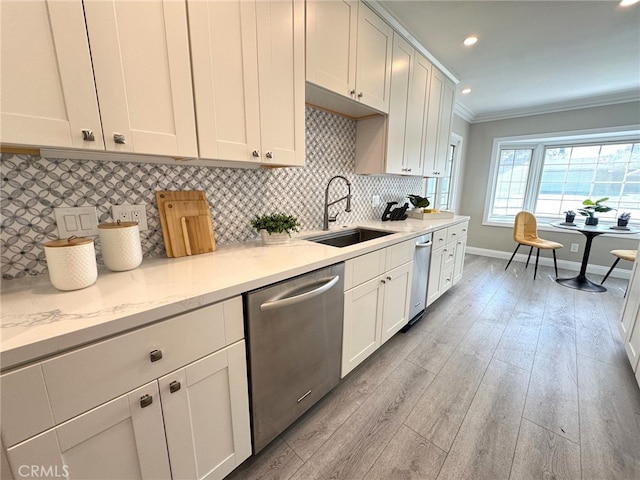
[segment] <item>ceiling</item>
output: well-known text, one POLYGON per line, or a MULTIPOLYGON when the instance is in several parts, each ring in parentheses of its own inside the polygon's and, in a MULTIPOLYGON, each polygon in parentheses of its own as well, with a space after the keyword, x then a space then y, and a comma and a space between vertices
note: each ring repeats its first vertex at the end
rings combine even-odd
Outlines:
POLYGON ((622 8, 617 1, 405 1, 385 0, 369 3, 387 18, 389 14, 451 74, 458 79, 456 112, 468 121, 475 122, 591 106, 618 103, 640 99, 640 4, 622 8), (478 44, 470 47, 462 46, 463 39, 472 34, 479 36, 478 44), (467 96, 460 93, 466 86, 472 90, 467 96))

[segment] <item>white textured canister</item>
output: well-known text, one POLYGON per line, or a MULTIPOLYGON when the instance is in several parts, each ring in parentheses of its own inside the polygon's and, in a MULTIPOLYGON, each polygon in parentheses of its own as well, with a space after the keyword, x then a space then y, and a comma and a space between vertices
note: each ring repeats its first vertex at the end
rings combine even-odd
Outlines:
POLYGON ((44 248, 50 280, 54 287, 60 290, 75 290, 87 287, 95 283, 97 276, 97 269, 93 239, 73 236, 68 239, 62 239, 45 243, 44 248))
POLYGON ((139 266, 142 261, 142 254, 139 227, 137 222, 122 222, 118 221, 117 223, 107 223, 98 225, 99 235, 103 259, 106 267, 113 271, 125 271, 133 269, 139 266))

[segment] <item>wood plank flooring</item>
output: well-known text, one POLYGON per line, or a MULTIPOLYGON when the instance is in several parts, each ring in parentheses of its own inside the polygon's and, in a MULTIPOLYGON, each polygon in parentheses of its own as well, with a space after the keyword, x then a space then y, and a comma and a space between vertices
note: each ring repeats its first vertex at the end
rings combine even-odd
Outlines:
MULTIPOLYGON (((315 406, 258 455, 250 458, 227 478, 234 480, 260 479, 423 480, 466 479, 482 480, 559 479, 640 480, 640 391, 631 370, 617 328, 627 281, 609 277, 607 293, 595 294, 573 290, 554 283, 553 268, 540 267, 535 282, 532 270, 517 262, 504 271, 505 261, 467 254, 463 279, 428 309, 423 318, 409 333, 396 335, 315 406)), ((574 272, 560 271, 560 276, 573 276, 574 272)))

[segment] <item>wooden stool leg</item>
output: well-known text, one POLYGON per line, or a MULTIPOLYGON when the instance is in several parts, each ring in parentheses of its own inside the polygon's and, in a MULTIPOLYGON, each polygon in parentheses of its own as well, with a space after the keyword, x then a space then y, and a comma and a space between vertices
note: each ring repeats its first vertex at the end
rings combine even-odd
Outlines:
POLYGON ((609 276, 620 260, 620 258, 618 257, 608 271, 603 279, 601 283, 601 285, 604 284, 604 283, 609 276))
POLYGON ((521 244, 517 244, 516 248, 513 253, 510 259, 505 268, 505 272, 512 261, 519 248, 521 244))
POLYGON ((538 247, 537 251, 535 267, 534 274, 534 280, 535 280, 537 273, 538 264, 539 258, 540 250, 538 247))
POLYGON ((554 265, 555 271, 555 275, 557 279, 558 275, 557 263, 555 249, 553 249, 552 251, 553 253, 554 265))

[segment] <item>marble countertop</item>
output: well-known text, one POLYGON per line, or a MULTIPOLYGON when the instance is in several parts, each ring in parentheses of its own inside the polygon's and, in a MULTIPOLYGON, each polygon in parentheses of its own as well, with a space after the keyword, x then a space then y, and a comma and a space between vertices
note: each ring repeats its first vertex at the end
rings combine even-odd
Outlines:
MULTIPOLYGON (((467 220, 466 215, 452 218, 426 221, 411 219, 399 222, 362 222, 356 225, 395 232, 391 235, 343 248, 328 246, 308 241, 303 238, 322 232, 303 232, 287 244, 264 246, 258 241, 220 247, 212 253, 176 258, 157 257, 145 259, 140 267, 126 272, 112 272, 102 267, 95 284, 80 290, 65 292, 54 289, 46 274, 12 281, 3 281, 0 297, 0 367, 5 370, 190 310, 235 296, 251 290, 342 261, 433 231, 467 220)), ((334 227, 332 231, 346 228, 334 227)))

